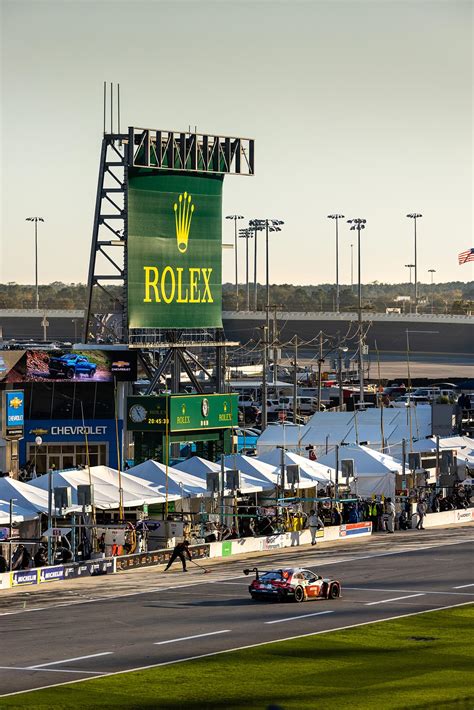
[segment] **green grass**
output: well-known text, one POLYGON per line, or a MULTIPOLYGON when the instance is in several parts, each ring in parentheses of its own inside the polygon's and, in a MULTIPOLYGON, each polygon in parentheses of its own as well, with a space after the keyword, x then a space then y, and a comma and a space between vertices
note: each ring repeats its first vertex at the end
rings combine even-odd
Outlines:
POLYGON ((384 710, 403 708, 474 709, 474 604, 336 632, 276 643, 144 671, 122 674, 1 699, 0 708, 53 708, 57 709, 112 708, 164 708, 190 710, 247 708, 262 710, 273 704, 287 710, 338 710, 358 708, 384 710))

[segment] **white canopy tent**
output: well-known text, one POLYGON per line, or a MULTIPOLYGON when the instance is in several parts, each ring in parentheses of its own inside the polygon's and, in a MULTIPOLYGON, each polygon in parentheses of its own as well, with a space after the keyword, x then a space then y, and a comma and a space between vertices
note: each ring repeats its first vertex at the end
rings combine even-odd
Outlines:
MULTIPOLYGON (((339 469, 343 460, 350 459, 354 461, 354 480, 350 485, 352 491, 364 497, 374 494, 394 497, 395 493, 395 473, 402 473, 402 465, 392 457, 365 446, 350 445, 352 446, 340 446, 339 451, 339 469)), ((319 459, 319 464, 330 466, 335 469, 336 465, 336 451, 334 450, 319 459)), ((339 483, 345 482, 339 470, 339 483)))
MULTIPOLYGON (((90 479, 88 469, 61 471, 52 472, 52 488, 67 486, 71 487, 72 504, 77 506, 77 489, 79 485, 87 485, 91 482, 94 487, 94 505, 98 508, 106 510, 119 508, 120 503, 119 484, 121 484, 123 495, 123 507, 138 507, 146 503, 163 503, 163 497, 159 492, 152 489, 142 481, 127 473, 121 473, 120 480, 118 471, 106 466, 90 467, 90 479)), ((35 488, 48 491, 49 481, 49 474, 45 474, 32 481, 31 486, 35 488)))
POLYGON ((283 445, 286 449, 303 455, 310 446, 315 448, 318 459, 336 445, 347 444, 362 444, 381 451, 383 445, 385 451, 390 453, 392 449, 401 446, 402 440, 418 439, 430 436, 432 431, 431 405, 419 405, 416 407, 401 409, 386 408, 380 409, 371 408, 363 411, 351 412, 328 411, 315 413, 304 427, 292 427, 281 425, 269 426, 257 440, 257 451, 259 455, 279 446, 283 445), (383 440, 382 444, 382 420, 383 422, 383 440))
MULTIPOLYGON (((334 480, 334 470, 292 452, 285 451, 284 458, 285 465, 298 465, 300 470, 300 479, 299 488, 308 488, 316 486, 319 484, 327 485, 331 480, 334 480)), ((280 449, 274 449, 259 456, 258 460, 273 466, 279 470, 281 469, 281 458, 282 454, 280 449)))
POLYGON ((159 493, 162 497, 166 495, 166 486, 168 486, 168 499, 175 500, 188 496, 202 495, 206 494, 206 479, 178 469, 171 466, 166 467, 166 465, 153 460, 148 460, 130 469, 128 473, 140 479, 143 483, 159 493))
POLYGON ((279 474, 279 469, 260 461, 254 457, 250 457, 240 454, 232 454, 225 456, 224 461, 226 467, 230 469, 235 469, 257 481, 262 490, 268 490, 273 488, 278 484, 279 474))
MULTIPOLYGON (((221 464, 212 462, 197 456, 194 456, 182 462, 181 462, 174 467, 180 471, 191 474, 201 478, 205 486, 207 485, 207 473, 212 472, 221 472, 221 464)), ((241 472, 241 482, 240 491, 244 493, 263 491, 261 480, 257 479, 252 476, 241 472)), ((230 470, 229 466, 225 466, 225 471, 230 470)))
POLYGON ((268 452, 274 449, 278 446, 283 445, 287 451, 292 451, 296 453, 301 453, 301 439, 302 433, 305 427, 301 425, 274 424, 267 427, 258 438, 257 443, 257 452, 259 456, 268 452))
POLYGON ((39 513, 47 513, 48 509, 48 497, 47 493, 36 489, 31 485, 9 477, 0 477, 0 524, 4 525, 8 525, 10 518, 10 500, 13 500, 13 522, 22 522, 28 520, 32 520, 38 517, 39 513))
MULTIPOLYGON (((439 437, 439 449, 441 453, 444 450, 455 450, 458 463, 458 470, 463 470, 467 466, 470 470, 474 469, 474 439, 464 436, 453 436, 449 437, 439 437)), ((435 452, 437 445, 435 436, 414 441, 411 448, 407 445, 406 450, 407 453, 411 451, 421 453, 435 452)), ((402 461, 402 451, 399 447, 393 457, 398 460, 402 461)))

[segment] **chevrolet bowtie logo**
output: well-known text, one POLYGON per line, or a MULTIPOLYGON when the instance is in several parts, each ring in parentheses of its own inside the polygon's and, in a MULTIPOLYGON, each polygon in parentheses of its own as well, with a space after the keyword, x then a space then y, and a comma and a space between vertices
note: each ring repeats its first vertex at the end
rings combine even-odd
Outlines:
POLYGON ((194 205, 191 204, 192 198, 186 191, 184 194, 180 194, 178 202, 174 204, 176 234, 178 250, 182 253, 187 252, 188 240, 192 217, 194 210, 194 205))
POLYGON ((18 397, 14 397, 14 398, 10 400, 10 406, 15 409, 17 409, 21 407, 23 403, 23 400, 18 397))

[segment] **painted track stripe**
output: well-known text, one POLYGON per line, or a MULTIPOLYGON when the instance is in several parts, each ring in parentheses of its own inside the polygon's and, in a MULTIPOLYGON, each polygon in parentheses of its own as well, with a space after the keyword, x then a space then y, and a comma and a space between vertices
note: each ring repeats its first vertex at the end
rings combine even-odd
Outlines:
POLYGON ((285 622, 290 621, 296 621, 300 619, 304 619, 310 617, 330 614, 335 612, 331 610, 326 610, 328 611, 323 611, 307 614, 291 617, 284 618, 266 622, 263 623, 268 624, 273 624, 285 622))
POLYGON ((171 643, 184 641, 216 635, 221 634, 228 633, 232 630, 221 630, 212 632, 196 635, 167 640, 165 641, 155 642, 154 645, 162 645, 171 643))
POLYGON ((425 596, 425 593, 419 593, 417 594, 413 594, 405 596, 388 599, 371 602, 364 604, 368 606, 374 605, 377 605, 391 602, 408 599, 416 597, 425 596))
MULTIPOLYGON (((195 660, 248 649, 271 644, 280 643, 293 640, 366 626, 409 617, 471 605, 473 602, 462 602, 462 603, 396 615, 391 617, 362 622, 350 625, 305 633, 282 639, 261 642, 214 652, 157 663, 139 667, 130 668, 125 670, 104 673, 97 677, 106 677, 120 675, 133 672, 142 671, 195 660)), ((0 697, 7 697, 35 692, 38 690, 43 690, 75 684, 91 680, 87 678, 83 678, 75 681, 63 682, 26 690, 16 691, 0 695, 0 697)))
MULTIPOLYGON (((462 593, 462 592, 439 591, 431 590, 412 590, 392 588, 382 588, 360 587, 353 587, 344 585, 343 590, 365 591, 382 592, 391 592, 412 593, 419 592, 425 594, 449 595, 462 596, 474 596, 474 594, 469 592, 462 593)), ((474 585, 462 585, 465 586, 474 586, 474 585)), ((461 587, 453 587, 456 588, 463 588, 461 587)))
POLYGON ((100 653, 92 654, 79 657, 70 658, 41 664, 37 664, 27 667, 29 669, 34 670, 54 665, 59 665, 76 661, 100 657, 113 654, 113 652, 102 652, 100 653))
POLYGON ((103 671, 95 671, 97 672, 83 670, 43 668, 21 667, 4 666, 0 666, 0 670, 9 670, 7 671, 15 670, 40 672, 45 673, 45 672, 66 673, 94 675, 104 675, 103 671))
POLYGON ((469 587, 473 587, 474 585, 474 583, 470 583, 472 584, 467 584, 453 587, 453 589, 461 589, 469 587))

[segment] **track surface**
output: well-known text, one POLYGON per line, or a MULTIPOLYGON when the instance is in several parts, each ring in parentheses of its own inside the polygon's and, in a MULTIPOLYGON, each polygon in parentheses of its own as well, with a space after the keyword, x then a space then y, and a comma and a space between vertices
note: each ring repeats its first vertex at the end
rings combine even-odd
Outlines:
POLYGON ((0 599, 0 631, 4 652, 0 675, 1 695, 49 685, 162 663, 168 663, 242 647, 474 601, 474 527, 470 525, 450 530, 410 531, 330 548, 296 548, 255 556, 247 564, 263 567, 303 566, 342 580, 343 598, 333 601, 317 600, 303 604, 281 604, 252 602, 247 594, 248 578, 241 574, 246 562, 235 560, 210 566, 211 574, 204 575, 196 567, 184 575, 178 567, 166 574, 153 568, 95 580, 64 590, 58 585, 43 592, 9 595, 0 599))

